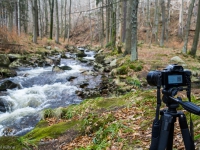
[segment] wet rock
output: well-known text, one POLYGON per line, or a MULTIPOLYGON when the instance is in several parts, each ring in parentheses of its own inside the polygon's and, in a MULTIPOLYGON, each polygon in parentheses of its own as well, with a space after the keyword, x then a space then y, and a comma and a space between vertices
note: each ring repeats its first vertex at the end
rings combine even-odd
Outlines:
POLYGON ((9 80, 8 80, 4 81, 4 82, 0 84, 0 91, 6 91, 8 89, 20 88, 19 84, 17 84, 9 80))
POLYGON ((22 55, 18 54, 8 54, 8 57, 10 60, 12 62, 18 59, 22 59, 24 57, 22 55))
POLYGON ((95 62, 102 64, 104 63, 104 58, 106 57, 102 54, 99 54, 95 56, 95 62))
POLYGON ((51 59, 54 65, 60 65, 61 57, 61 55, 56 55, 58 56, 51 56, 47 58, 51 59))
POLYGON ((66 80, 68 81, 72 81, 78 77, 72 76, 71 76, 66 80))
POLYGON ((92 89, 86 88, 85 90, 81 91, 76 91, 76 93, 79 97, 84 98, 90 98, 97 97, 101 96, 101 95, 98 89, 94 88, 96 89, 92 89))
POLYGON ((75 55, 78 57, 86 57, 87 55, 83 52, 85 51, 77 51, 79 52, 75 55))
POLYGON ((82 82, 84 83, 80 84, 80 88, 84 88, 90 84, 86 82, 82 82))
POLYGON ((72 68, 68 66, 60 66, 59 68, 63 70, 72 70, 72 68))
POLYGON ((13 77, 17 75, 17 72, 14 70, 8 68, 2 67, 0 67, 0 78, 13 77))
POLYGON ((8 67, 10 63, 10 61, 7 55, 5 54, 0 54, 0 66, 3 67, 8 67))
POLYGON ((53 66, 52 71, 53 72, 61 73, 65 71, 63 70, 58 66, 53 66))
POLYGON ((9 65, 9 68, 13 68, 14 69, 22 67, 29 67, 33 65, 34 64, 32 64, 28 61, 26 60, 18 59, 14 61, 9 65))
POLYGON ((2 99, 0 99, 0 112, 6 112, 7 110, 6 101, 2 99))

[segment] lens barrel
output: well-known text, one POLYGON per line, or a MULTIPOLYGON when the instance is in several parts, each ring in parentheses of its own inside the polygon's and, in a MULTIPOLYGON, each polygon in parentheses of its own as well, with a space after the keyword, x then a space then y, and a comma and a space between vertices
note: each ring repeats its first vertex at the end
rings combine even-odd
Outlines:
POLYGON ((158 84, 157 82, 158 80, 159 77, 160 79, 161 73, 160 71, 150 71, 147 75, 147 81, 149 85, 153 86, 157 86, 158 84))

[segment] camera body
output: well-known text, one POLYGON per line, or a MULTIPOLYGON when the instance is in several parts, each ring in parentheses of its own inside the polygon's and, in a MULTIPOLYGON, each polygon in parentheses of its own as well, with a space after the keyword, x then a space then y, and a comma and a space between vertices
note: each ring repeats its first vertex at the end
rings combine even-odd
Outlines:
POLYGON ((188 70, 184 70, 182 66, 175 64, 171 65, 169 65, 164 69, 161 71, 150 71, 147 75, 147 81, 149 85, 156 86, 162 86, 167 89, 175 87, 185 86, 189 86, 191 84, 190 82, 191 72, 188 70))

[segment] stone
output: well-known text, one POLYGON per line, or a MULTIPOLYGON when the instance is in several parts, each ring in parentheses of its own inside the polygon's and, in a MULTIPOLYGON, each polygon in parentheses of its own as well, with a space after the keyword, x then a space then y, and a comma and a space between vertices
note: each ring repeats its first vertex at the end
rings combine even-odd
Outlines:
POLYGON ((179 63, 185 63, 180 57, 176 56, 174 57, 172 57, 171 60, 172 62, 179 63))
POLYGON ((105 56, 101 54, 99 54, 95 56, 95 62, 102 64, 104 63, 104 60, 105 56))
POLYGON ((58 68, 61 68, 59 69, 66 70, 72 70, 72 68, 68 66, 62 66, 58 68))
POLYGON ((4 81, 1 85, 0 83, 0 91, 6 91, 8 89, 12 89, 21 87, 18 85, 20 84, 17 84, 9 80, 4 81))
POLYGON ((11 62, 10 61, 7 55, 5 54, 0 54, 0 66, 3 67, 8 67, 11 62))
POLYGON ((1 78, 13 77, 17 75, 17 72, 14 70, 8 68, 2 67, 0 67, 0 72, 1 78))
POLYGON ((29 61, 20 59, 18 59, 14 61, 9 65, 9 68, 11 68, 15 69, 21 67, 30 67, 32 65, 29 61))
POLYGON ((61 73, 65 71, 63 70, 58 66, 53 66, 52 71, 53 72, 61 73))
POLYGON ((117 59, 114 59, 114 60, 110 62, 110 67, 116 67, 117 65, 117 59))

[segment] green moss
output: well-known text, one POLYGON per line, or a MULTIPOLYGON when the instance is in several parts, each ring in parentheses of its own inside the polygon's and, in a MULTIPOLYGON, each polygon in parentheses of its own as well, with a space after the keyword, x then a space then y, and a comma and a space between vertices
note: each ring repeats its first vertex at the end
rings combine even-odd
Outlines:
POLYGON ((118 68, 117 69, 117 74, 122 75, 124 75, 128 73, 128 69, 127 66, 123 65, 125 66, 122 66, 118 68))
POLYGON ((55 124, 51 126, 45 127, 38 127, 38 126, 33 130, 24 136, 24 138, 26 138, 32 140, 36 143, 40 141, 41 139, 46 138, 56 138, 60 135, 61 135, 68 130, 72 129, 79 130, 80 132, 81 128, 81 121, 77 121, 73 120, 74 121, 66 122, 68 123, 64 122, 57 124, 55 124))
POLYGON ((18 150, 23 149, 24 146, 19 142, 18 137, 0 137, 0 141, 1 145, 0 143, 0 149, 14 149, 18 150))

